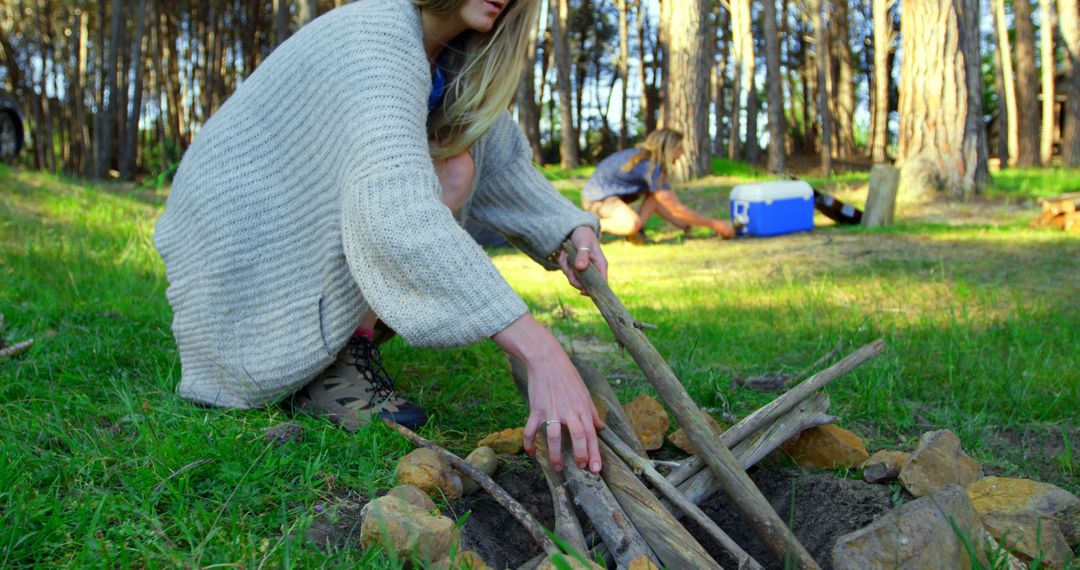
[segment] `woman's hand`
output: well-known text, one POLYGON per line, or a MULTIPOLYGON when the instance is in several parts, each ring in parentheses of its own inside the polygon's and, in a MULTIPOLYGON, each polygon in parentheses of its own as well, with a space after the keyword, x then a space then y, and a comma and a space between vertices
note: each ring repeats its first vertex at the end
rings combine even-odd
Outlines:
POLYGON ((588 294, 580 283, 574 270, 584 271, 590 262, 597 268, 606 283, 607 279, 607 262, 600 247, 598 238, 591 228, 584 226, 580 226, 571 233, 570 240, 577 252, 573 261, 573 268, 571 268, 568 254, 563 250, 559 252, 558 263, 567 277, 571 285, 586 295, 588 294))
POLYGON ((548 330, 527 314, 492 337, 507 353, 520 359, 526 364, 530 413, 524 428, 524 449, 531 454, 535 453, 534 439, 540 431, 546 436, 549 452, 549 463, 555 471, 563 470, 562 445, 563 426, 570 435, 574 461, 579 468, 587 468, 597 474, 602 467, 597 434, 604 426, 583 381, 558 342, 548 330))
POLYGON ((726 241, 735 237, 735 229, 732 223, 726 220, 713 220, 710 227, 726 241))

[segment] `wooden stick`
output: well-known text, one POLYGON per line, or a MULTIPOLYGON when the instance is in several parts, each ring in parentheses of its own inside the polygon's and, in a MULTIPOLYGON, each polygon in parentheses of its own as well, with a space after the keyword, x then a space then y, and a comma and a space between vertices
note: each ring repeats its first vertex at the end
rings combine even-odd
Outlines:
MULTIPOLYGON (((792 437, 805 429, 832 422, 834 418, 826 414, 829 404, 828 396, 823 393, 819 393, 761 431, 754 434, 733 448, 732 452, 743 469, 748 469, 792 437)), ((694 503, 699 504, 721 489, 721 483, 710 469, 701 469, 697 473, 684 477, 682 481, 672 477, 677 472, 673 472, 666 478, 678 487, 683 494, 694 503)))
POLYGON ((683 513, 693 520, 718 541, 721 546, 737 561, 739 568, 748 568, 752 570, 762 570, 762 566, 736 543, 710 518, 695 504, 690 501, 673 485, 666 480, 651 464, 648 460, 639 456, 611 430, 605 428, 599 434, 603 441, 636 472, 643 473, 650 483, 657 489, 683 513))
MULTIPOLYGON (((564 475, 576 502, 585 512, 596 531, 607 546, 617 565, 623 568, 639 556, 645 555, 655 562, 657 558, 642 535, 601 477, 576 467, 572 452, 570 439, 564 433, 563 444, 564 475)), ((519 391, 527 401, 528 384, 525 364, 515 358, 510 357, 512 376, 519 391)), ((544 461, 546 456, 539 456, 540 449, 546 450, 546 441, 541 437, 534 442, 538 450, 538 461, 544 461)))
POLYGON ((21 354, 27 351, 35 344, 33 338, 28 340, 0 349, 0 358, 12 358, 21 354))
POLYGON ((595 404, 601 413, 601 418, 607 427, 613 431, 641 457, 647 457, 647 453, 608 381, 604 378, 589 364, 576 356, 571 355, 570 359, 579 372, 592 396, 595 404))
MULTIPOLYGON (((752 413, 723 433, 720 438, 722 444, 732 449, 745 439, 762 428, 775 422, 818 390, 846 374, 882 352, 885 344, 883 339, 879 339, 862 347, 838 362, 816 374, 752 413)), ((694 456, 681 468, 669 475, 669 480, 676 484, 706 467, 704 462, 699 456, 694 456), (671 479, 677 471, 681 480, 671 479)))
POLYGON ((655 561, 666 567, 721 570, 720 566, 685 528, 680 524, 678 520, 640 480, 629 466, 606 443, 601 442, 600 447, 603 464, 601 475, 614 496, 656 555, 655 561))
POLYGON ((430 449, 435 452, 460 472, 474 481, 487 492, 515 518, 526 530, 534 540, 546 553, 551 554, 559 551, 555 544, 547 537, 542 527, 525 508, 487 475, 461 458, 399 424, 385 419, 385 423, 416 445, 430 449))
MULTIPOLYGON (((794 562, 798 567, 817 569, 818 565, 785 525, 745 472, 741 469, 729 450, 721 444, 701 410, 692 400, 686 390, 662 357, 639 329, 633 326, 635 320, 617 298, 597 270, 591 265, 584 271, 577 271, 578 279, 595 303, 622 345, 627 349, 666 404, 706 462, 719 479, 724 490, 743 516, 778 560, 794 562)), ((572 256, 577 251, 570 242, 564 242, 564 249, 572 256)))
POLYGON ((574 510, 570 496, 567 490, 567 483, 562 473, 553 470, 547 460, 548 454, 546 442, 536 441, 538 452, 534 459, 544 474, 552 499, 555 520, 554 527, 554 532, 571 547, 582 553, 586 553, 588 550, 580 523, 574 510))

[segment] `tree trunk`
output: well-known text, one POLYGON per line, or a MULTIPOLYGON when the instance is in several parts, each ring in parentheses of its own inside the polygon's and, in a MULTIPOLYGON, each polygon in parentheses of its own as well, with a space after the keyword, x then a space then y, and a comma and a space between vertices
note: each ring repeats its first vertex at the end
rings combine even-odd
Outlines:
POLYGON ((146 0, 139 0, 137 12, 136 31, 132 44, 132 64, 135 68, 135 74, 133 86, 133 97, 130 114, 127 123, 127 134, 125 138, 125 145, 121 156, 120 165, 121 178, 129 180, 134 178, 136 163, 138 143, 139 121, 142 114, 142 103, 144 72, 144 66, 142 56, 142 46, 145 28, 146 8, 146 0))
MULTIPOLYGON (((111 0, 110 42, 103 72, 103 80, 105 85, 104 96, 102 102, 103 110, 99 112, 95 144, 95 160, 94 177, 100 179, 107 177, 112 159, 113 133, 118 103, 118 99, 116 75, 119 56, 119 38, 121 34, 122 14, 122 0, 111 0)), ((109 0, 101 0, 103 4, 109 0)))
POLYGON ((836 138, 837 146, 835 150, 838 158, 847 158, 854 154, 854 141, 853 136, 855 101, 851 43, 848 1, 838 0, 832 4, 834 8, 830 22, 835 22, 833 38, 833 45, 837 61, 837 75, 834 87, 836 114, 836 138))
POLYGON ((1063 121, 1064 129, 1062 145, 1062 161, 1066 166, 1080 167, 1080 14, 1077 0, 1057 0, 1060 27, 1066 50, 1066 60, 1067 66, 1066 79, 1064 83, 1067 102, 1063 121))
POLYGON ((764 33, 766 57, 766 76, 768 104, 769 132, 770 140, 768 152, 768 171, 779 175, 785 171, 785 138, 786 128, 784 114, 783 89, 783 80, 780 69, 780 37, 777 29, 775 0, 763 0, 764 33))
MULTIPOLYGON (((741 118, 743 97, 754 89, 754 63, 750 8, 749 0, 732 0, 730 4, 731 8, 731 18, 733 79, 734 79, 731 113, 731 131, 729 135, 728 158, 737 159, 742 155, 741 138, 741 118)), ((749 112, 749 96, 747 96, 747 107, 749 112)), ((751 144, 748 135, 747 144, 751 144)), ((748 115, 747 124, 749 125, 750 119, 748 115)))
POLYGON ((672 174, 676 180, 685 180, 707 174, 710 170, 709 135, 709 72, 711 68, 706 40, 708 29, 707 20, 707 6, 705 0, 685 0, 678 2, 668 2, 663 5, 661 26, 667 73, 662 118, 664 126, 681 131, 684 136, 683 140, 684 158, 675 164, 672 174))
POLYGON ((720 57, 714 62, 713 79, 713 98, 714 114, 716 118, 716 130, 713 145, 713 154, 719 156, 725 154, 726 140, 723 119, 726 115, 725 105, 727 88, 726 79, 726 74, 730 57, 730 11, 728 17, 724 19, 721 3, 717 3, 713 6, 716 13, 716 34, 719 40, 717 48, 720 57))
POLYGON ((820 136, 820 146, 822 175, 828 177, 831 173, 832 160, 831 151, 831 120, 828 102, 827 84, 830 67, 828 59, 829 50, 827 41, 828 35, 825 28, 823 12, 826 6, 826 0, 813 0, 811 8, 812 25, 814 29, 815 39, 815 47, 817 99, 818 112, 820 116, 819 120, 821 127, 820 136))
POLYGON ((888 56, 891 49, 892 37, 889 14, 889 0, 873 0, 874 44, 874 93, 873 102, 874 126, 872 149, 872 160, 877 163, 887 162, 887 144, 890 70, 888 64, 889 60, 888 56))
POLYGON ((758 90, 756 86, 756 75, 749 78, 749 88, 746 92, 747 99, 746 112, 746 130, 744 158, 749 164, 756 164, 760 162, 761 154, 761 149, 758 134, 758 122, 761 102, 758 90))
POLYGON ((1039 107, 1037 99, 1037 92, 1039 81, 1036 68, 1034 48, 1034 34, 1031 14, 1032 10, 1031 0, 1014 0, 1014 8, 1016 52, 1016 88, 1018 115, 1019 152, 1016 164, 1021 167, 1039 165, 1039 107))
MULTIPOLYGON (((646 40, 649 32, 648 19, 648 14, 643 4, 643 0, 637 0, 636 20, 639 51, 639 67, 641 90, 641 113, 643 117, 644 129, 646 134, 656 129, 656 113, 657 107, 656 92, 650 88, 650 84, 647 80, 646 69, 647 65, 646 61, 647 49, 646 40)), ((659 69, 655 56, 652 61, 654 82, 659 69)))
MULTIPOLYGON (((997 95, 997 120, 998 130, 997 153, 999 160, 999 167, 1003 169, 1008 165, 1010 156, 1010 136, 1011 128, 1008 121, 1009 117, 1007 112, 1005 80, 1003 76, 1003 53, 1001 49, 994 49, 993 58, 995 87, 997 95)), ((1001 45, 996 24, 993 28, 993 39, 995 48, 1001 45)))
POLYGON ((73 40, 76 44, 74 70, 72 81, 73 120, 71 141, 73 158, 70 170, 74 174, 88 175, 91 162, 90 149, 88 145, 89 137, 84 88, 84 78, 87 70, 88 44, 88 16, 81 10, 77 9, 75 13, 76 20, 74 28, 76 36, 73 40))
POLYGON ((1011 49, 1006 18, 1004 0, 993 0, 995 28, 997 33, 998 45, 998 56, 1001 62, 1004 85, 1006 120, 1004 124, 1007 128, 1008 150, 1008 158, 1002 165, 1016 166, 1019 154, 1019 146, 1017 96, 1012 60, 1011 49))
POLYGON ((289 36, 289 26, 291 18, 290 11, 290 0, 273 0, 274 6, 274 19, 275 47, 284 42, 289 36))
POLYGON ((628 62, 629 58, 628 17, 627 0, 616 0, 617 5, 619 22, 619 48, 618 73, 621 80, 620 107, 620 131, 618 141, 618 149, 623 150, 629 146, 629 126, 627 118, 628 92, 628 62))
POLYGON ((989 180, 985 131, 982 122, 982 83, 979 52, 979 0, 925 0, 904 6, 901 27, 905 41, 900 91, 900 126, 898 150, 901 177, 899 197, 923 198, 937 189, 957 197, 967 197, 980 191, 989 180))
POLYGON ((1046 166, 1051 162, 1055 137, 1055 130, 1054 77, 1055 65, 1053 33, 1055 16, 1053 5, 1053 0, 1040 0, 1042 26, 1040 31, 1042 78, 1042 124, 1040 144, 1040 162, 1046 166))
POLYGON ((574 114, 572 102, 572 91, 570 77, 570 56, 567 38, 568 10, 568 0, 551 0, 550 7, 551 13, 551 28, 555 55, 556 81, 559 98, 559 106, 561 123, 560 163, 563 168, 573 168, 579 165, 579 151, 578 136, 574 127, 574 114))
POLYGON ((516 93, 516 100, 519 122, 531 148, 533 161, 539 164, 543 162, 543 154, 540 142, 540 110, 537 103, 535 87, 535 66, 537 59, 537 37, 539 23, 530 31, 529 42, 526 57, 527 61, 516 93))
POLYGON ((298 11, 299 23, 301 27, 305 26, 318 16, 318 0, 300 0, 298 4, 298 11))

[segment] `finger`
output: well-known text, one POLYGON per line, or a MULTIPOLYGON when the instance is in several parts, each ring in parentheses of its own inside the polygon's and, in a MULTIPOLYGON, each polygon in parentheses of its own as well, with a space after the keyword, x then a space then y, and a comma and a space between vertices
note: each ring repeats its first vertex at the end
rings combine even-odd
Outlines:
POLYGON ((594 265, 601 275, 606 283, 607 277, 608 266, 606 258, 601 251, 598 250, 593 252, 592 258, 594 265))
POLYGON ((582 290, 582 287, 578 281, 574 270, 570 268, 568 261, 568 255, 564 252, 560 252, 558 259, 560 267, 566 276, 570 284, 578 290, 582 290))
POLYGON ((579 271, 585 271, 587 268, 590 261, 590 251, 587 249, 581 249, 579 248, 575 257, 575 268, 579 271))
POLYGON ((523 446, 526 452, 530 455, 535 454, 535 449, 534 440, 540 420, 538 414, 530 414, 523 431, 523 446))
POLYGON ((562 471, 563 467, 561 452, 562 448, 561 435, 561 424, 550 423, 546 425, 549 454, 549 459, 551 467, 556 471, 562 471))
POLYGON ((590 464, 590 459, 586 429, 577 415, 572 415, 567 421, 567 426, 571 439, 575 464, 580 468, 584 468, 590 464))
POLYGON ((583 424, 585 428, 587 443, 589 458, 589 468, 592 473, 596 474, 600 472, 602 465, 602 460, 599 448, 598 437, 597 431, 592 427, 592 422, 586 421, 583 424))

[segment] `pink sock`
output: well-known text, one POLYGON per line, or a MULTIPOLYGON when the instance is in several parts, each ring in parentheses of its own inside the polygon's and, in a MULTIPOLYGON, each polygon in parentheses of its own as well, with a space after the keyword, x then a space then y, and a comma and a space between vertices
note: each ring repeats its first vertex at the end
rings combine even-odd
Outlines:
POLYGON ((374 329, 368 328, 358 327, 352 335, 352 340, 357 340, 361 338, 365 338, 369 341, 373 341, 375 333, 374 329))

